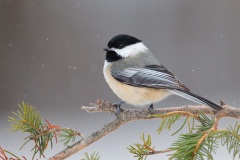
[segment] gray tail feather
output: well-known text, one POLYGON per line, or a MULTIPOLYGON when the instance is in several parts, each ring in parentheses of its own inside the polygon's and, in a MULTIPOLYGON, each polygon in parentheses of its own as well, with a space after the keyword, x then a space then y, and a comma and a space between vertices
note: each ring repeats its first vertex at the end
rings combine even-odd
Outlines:
POLYGON ((193 93, 187 91, 177 90, 171 90, 171 92, 179 96, 195 102, 201 104, 206 105, 212 108, 217 111, 219 111, 223 109, 222 107, 208 100, 193 93))

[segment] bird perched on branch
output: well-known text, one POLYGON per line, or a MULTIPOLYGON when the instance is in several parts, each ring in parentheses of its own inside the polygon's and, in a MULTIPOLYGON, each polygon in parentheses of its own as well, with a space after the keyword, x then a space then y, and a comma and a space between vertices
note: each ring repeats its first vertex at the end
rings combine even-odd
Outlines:
POLYGON ((150 112, 153 108, 153 103, 160 101, 169 96, 174 94, 179 96, 201 104, 206 105, 212 108, 217 111, 223 109, 221 106, 193 93, 176 77, 162 65, 161 65, 150 51, 143 43, 142 41, 134 37, 125 34, 121 34, 112 38, 108 43, 108 47, 104 49, 106 53, 105 61, 103 71, 105 79, 108 84, 115 94, 124 101, 115 104, 117 107, 116 115, 121 111, 120 105, 125 102, 132 105, 137 106, 150 105, 149 108, 150 112))

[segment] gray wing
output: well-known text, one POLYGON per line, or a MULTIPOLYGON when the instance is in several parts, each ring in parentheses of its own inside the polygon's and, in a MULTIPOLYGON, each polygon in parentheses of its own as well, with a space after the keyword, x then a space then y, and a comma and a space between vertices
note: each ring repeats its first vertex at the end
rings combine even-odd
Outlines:
POLYGON ((190 92, 188 88, 180 82, 181 81, 177 78, 163 66, 161 65, 148 65, 150 66, 146 66, 143 68, 129 68, 119 72, 113 72, 112 75, 114 78, 121 82, 132 86, 143 87, 155 88, 162 89, 170 89, 172 93, 201 104, 207 105, 216 110, 217 111, 219 111, 223 109, 222 107, 204 98, 190 92))
POLYGON ((163 66, 161 65, 148 65, 150 66, 146 66, 143 68, 131 68, 125 69, 119 72, 113 72, 112 75, 114 78, 121 82, 132 86, 143 87, 155 88, 162 89, 176 89, 185 91, 189 91, 189 89, 182 84, 178 78, 177 78, 163 66))

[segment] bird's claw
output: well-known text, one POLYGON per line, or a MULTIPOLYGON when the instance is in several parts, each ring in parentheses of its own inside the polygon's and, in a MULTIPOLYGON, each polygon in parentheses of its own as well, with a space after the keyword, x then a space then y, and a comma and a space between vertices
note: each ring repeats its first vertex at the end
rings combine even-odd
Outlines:
POLYGON ((122 101, 117 103, 113 103, 113 106, 117 107, 116 108, 115 115, 118 116, 122 111, 123 113, 123 109, 121 108, 121 104, 125 103, 122 101))
POLYGON ((152 114, 154 109, 153 106, 153 104, 151 104, 148 109, 149 113, 152 114))

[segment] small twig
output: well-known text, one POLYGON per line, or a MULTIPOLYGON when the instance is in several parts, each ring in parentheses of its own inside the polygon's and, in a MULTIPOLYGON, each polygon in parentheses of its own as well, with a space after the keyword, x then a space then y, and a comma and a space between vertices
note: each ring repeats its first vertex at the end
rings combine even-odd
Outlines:
POLYGON ((143 155, 149 155, 160 154, 174 151, 170 149, 166 149, 168 150, 155 151, 155 150, 147 153, 143 155))
MULTIPOLYGON (((163 118, 168 117, 168 116, 176 114, 181 114, 183 116, 188 117, 192 117, 196 119, 197 119, 199 118, 195 115, 189 112, 185 111, 175 111, 167 113, 162 116, 159 117, 163 118)), ((153 117, 155 116, 154 114, 153 117)), ((160 115, 155 115, 158 116, 160 115)))
POLYGON ((49 129, 48 132, 43 132, 35 136, 30 137, 29 139, 32 140, 36 140, 41 137, 47 135, 49 135, 51 133, 57 133, 58 136, 59 134, 58 133, 64 130, 72 130, 76 133, 73 135, 81 136, 79 137, 85 138, 84 134, 81 133, 81 132, 68 128, 51 128, 53 129, 49 129))
POLYGON ((70 128, 60 128, 61 132, 63 130, 73 130, 75 134, 73 134, 79 136, 84 139, 85 138, 84 134, 80 132, 70 128))
POLYGON ((151 152, 157 152, 152 148, 150 147, 146 144, 142 145, 151 152))

